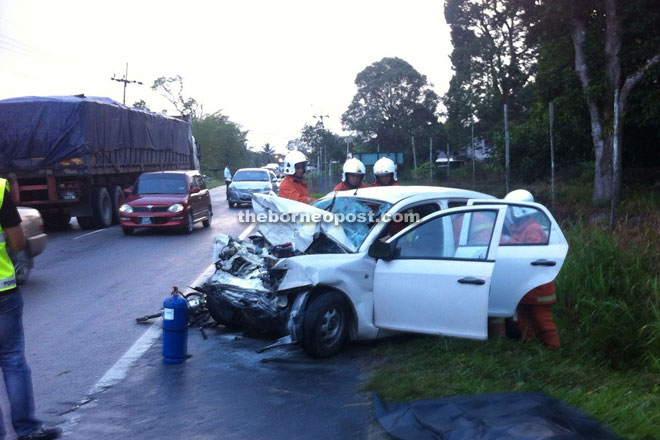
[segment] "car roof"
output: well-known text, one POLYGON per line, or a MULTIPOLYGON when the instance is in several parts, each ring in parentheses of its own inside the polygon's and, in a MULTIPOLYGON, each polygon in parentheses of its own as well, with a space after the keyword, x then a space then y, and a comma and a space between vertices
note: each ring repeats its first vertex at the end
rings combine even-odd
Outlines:
POLYGON ((269 170, 265 168, 242 168, 236 171, 237 173, 241 171, 257 171, 266 172, 269 170))
MULTIPOLYGON (((432 198, 456 198, 479 199, 495 199, 495 197, 487 194, 469 190, 454 188, 434 186, 387 186, 385 187, 373 187, 361 188, 357 190, 357 195, 355 190, 341 191, 336 192, 337 197, 351 197, 355 195, 359 197, 384 201, 393 204, 410 197, 425 194, 432 198)), ((331 192, 322 198, 334 197, 334 192, 331 192)))
POLYGON ((200 171, 198 170, 168 170, 170 171, 165 171, 145 172, 140 175, 149 175, 168 174, 184 174, 192 176, 196 175, 200 175, 200 171))

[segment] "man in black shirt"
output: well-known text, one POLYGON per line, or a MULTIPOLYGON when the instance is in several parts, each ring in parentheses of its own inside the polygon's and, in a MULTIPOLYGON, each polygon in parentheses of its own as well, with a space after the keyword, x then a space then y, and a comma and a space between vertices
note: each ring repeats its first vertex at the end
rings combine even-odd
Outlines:
MULTIPOLYGON (((7 247, 13 250, 21 250, 25 248, 25 238, 20 225, 21 219, 17 209, 9 193, 7 180, 0 178, 0 189, 3 193, 0 197, 0 227, 4 234, 0 234, 0 278, 3 282, 0 286, 0 366, 2 370, 8 398, 10 403, 12 424, 19 440, 54 439, 60 437, 61 429, 45 429, 35 416, 34 401, 30 370, 24 355, 24 336, 22 319, 23 303, 21 292, 15 282, 13 266, 7 252, 7 247)), ((0 412, 0 438, 4 438, 6 433, 2 414, 0 412)))

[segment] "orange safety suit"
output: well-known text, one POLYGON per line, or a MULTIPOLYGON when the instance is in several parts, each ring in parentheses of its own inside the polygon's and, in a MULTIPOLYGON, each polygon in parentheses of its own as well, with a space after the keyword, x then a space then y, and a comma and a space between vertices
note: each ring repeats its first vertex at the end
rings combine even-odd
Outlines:
POLYGON ((388 185, 381 185, 379 181, 377 180, 370 186, 373 187, 390 186, 398 186, 400 182, 393 180, 392 179, 392 183, 388 185))
POLYGON ((285 198, 298 201, 304 203, 309 203, 317 199, 312 198, 306 182, 301 179, 299 179, 292 175, 287 175, 281 182, 279 190, 279 196, 285 198))
MULTIPOLYGON (((352 188, 345 182, 341 182, 335 186, 332 191, 340 191, 351 190, 355 190, 356 188, 352 188)), ((363 182, 361 182, 359 187, 358 188, 364 188, 368 186, 363 182)))
MULTIPOLYGON (((551 282, 538 286, 528 292, 522 299, 517 308, 518 320, 514 322, 523 340, 534 340, 540 338, 550 349, 555 350, 561 346, 557 328, 552 318, 552 304, 556 303, 555 284, 551 282)), ((541 226, 532 219, 529 219, 519 226, 513 225, 509 226, 512 234, 507 243, 514 244, 545 243, 547 239, 547 235, 541 226)))

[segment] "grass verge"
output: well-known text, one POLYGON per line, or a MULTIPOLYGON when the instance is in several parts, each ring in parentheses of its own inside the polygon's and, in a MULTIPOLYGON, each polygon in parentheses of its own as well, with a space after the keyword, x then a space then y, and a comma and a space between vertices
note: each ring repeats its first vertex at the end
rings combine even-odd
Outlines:
POLYGON ((482 342, 430 336, 408 336, 381 342, 372 351, 373 361, 379 365, 367 384, 366 389, 376 391, 388 400, 402 401, 454 396, 468 394, 520 391, 542 391, 586 411, 622 436, 635 439, 647 439, 658 438, 660 422, 660 377, 657 373, 641 372, 633 373, 615 370, 593 360, 586 353, 581 357, 571 354, 567 355, 564 349, 552 353, 535 342, 524 343, 506 340, 493 340, 482 342))

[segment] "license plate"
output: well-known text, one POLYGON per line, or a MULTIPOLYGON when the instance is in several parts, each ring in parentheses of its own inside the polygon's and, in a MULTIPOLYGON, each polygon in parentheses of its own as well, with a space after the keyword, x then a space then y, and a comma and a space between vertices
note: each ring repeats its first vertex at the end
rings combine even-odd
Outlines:
POLYGON ((152 220, 151 217, 141 217, 140 220, 140 224, 152 224, 152 220))

